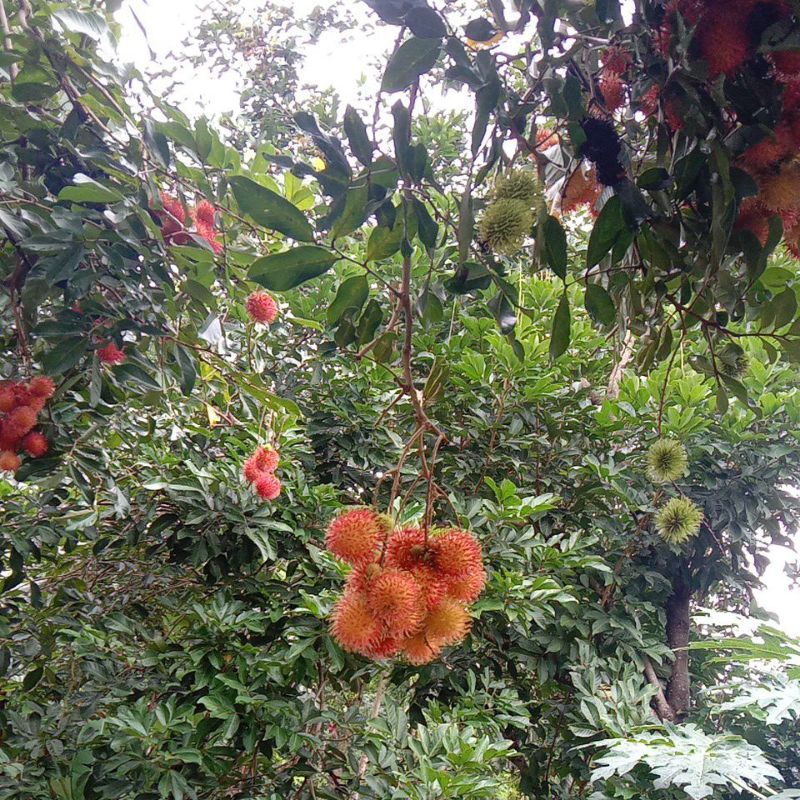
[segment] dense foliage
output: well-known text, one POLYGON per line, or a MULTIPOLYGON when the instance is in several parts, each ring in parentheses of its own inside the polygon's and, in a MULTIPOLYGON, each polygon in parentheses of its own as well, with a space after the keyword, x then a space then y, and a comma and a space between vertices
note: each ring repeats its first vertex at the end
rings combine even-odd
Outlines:
POLYGON ((352 15, 335 8, 302 21, 274 8, 254 23, 230 9, 205 21, 198 32, 205 58, 242 56, 245 110, 222 134, 205 119, 190 120, 113 57, 115 2, 0 4, 0 246, 3 452, 18 457, 0 479, 3 618, 0 622, 0 797, 71 800, 114 798, 717 798, 800 796, 800 645, 773 628, 722 638, 733 621, 765 622, 752 598, 774 543, 789 544, 798 521, 792 490, 800 478, 797 320, 793 108, 798 19, 788 4, 738 2, 730 15, 709 3, 638 4, 627 24, 616 4, 452 3, 444 14, 420 0, 372 0, 352 15), (422 666, 401 658, 371 660, 341 649, 328 621, 351 569, 326 549, 324 531, 344 506, 371 505, 400 528, 460 527, 480 540, 487 580, 465 640, 422 666), (302 101, 296 67, 322 27, 395 25, 398 36, 371 107, 341 113, 324 94, 302 101), (436 112, 442 88, 475 94, 474 114, 436 112))

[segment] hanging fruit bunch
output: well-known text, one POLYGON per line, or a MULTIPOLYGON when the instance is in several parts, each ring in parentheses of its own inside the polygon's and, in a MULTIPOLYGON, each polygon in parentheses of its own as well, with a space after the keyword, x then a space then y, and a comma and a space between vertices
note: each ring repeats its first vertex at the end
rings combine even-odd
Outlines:
POLYGON ((163 210, 157 213, 161 226, 161 233, 167 243, 179 245, 188 245, 192 243, 192 232, 197 237, 205 241, 211 248, 216 255, 223 251, 223 246, 219 239, 215 226, 215 220, 216 214, 214 206, 206 200, 200 201, 195 208, 189 210, 188 215, 179 199, 163 192, 160 196, 163 210))
POLYGON ((327 531, 326 546, 333 554, 353 567, 342 594, 333 611, 331 629, 334 637, 344 649, 377 660, 401 656, 414 665, 428 664, 439 656, 443 647, 456 644, 465 638, 471 627, 469 608, 485 587, 485 575, 480 544, 470 532, 453 528, 423 530, 415 527, 395 529, 390 518, 369 508, 348 509, 333 520, 327 531))
POLYGON ((34 430, 39 415, 56 390, 52 380, 45 376, 37 376, 27 382, 7 381, 0 383, 0 472, 16 472, 22 464, 19 453, 23 452, 33 458, 44 456, 48 449, 48 442, 43 433, 34 430))
POLYGON ((243 475, 245 479, 254 489, 261 499, 271 501, 279 496, 282 488, 280 480, 274 474, 279 464, 279 452, 271 447, 258 447, 245 462, 243 469, 243 475))

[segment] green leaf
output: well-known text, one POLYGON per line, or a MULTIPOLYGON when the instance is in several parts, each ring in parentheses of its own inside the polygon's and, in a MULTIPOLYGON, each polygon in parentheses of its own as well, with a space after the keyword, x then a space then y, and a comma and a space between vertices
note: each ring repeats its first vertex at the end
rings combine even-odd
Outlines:
POLYGON ((433 402, 442 395, 449 376, 450 369, 448 364, 443 358, 437 358, 432 366, 423 389, 423 396, 427 402, 433 402))
POLYGON ((398 215, 395 221, 395 225, 391 229, 383 226, 379 226, 373 229, 369 237, 367 245, 366 257, 368 261, 380 260, 390 257, 399 251, 404 233, 404 227, 402 216, 398 215))
POLYGON ((359 275, 350 277, 341 283, 334 299, 328 309, 327 316, 329 325, 334 325, 348 311, 358 312, 367 299, 369 292, 369 286, 366 276, 359 275))
POLYGON ((63 188, 59 193, 58 197, 59 201, 68 201, 80 203, 111 203, 121 201, 124 196, 118 191, 108 187, 83 174, 76 174, 73 179, 75 185, 63 188))
POLYGON ((366 220, 366 208, 369 197, 369 188, 366 180, 362 178, 348 188, 345 198, 344 208, 331 229, 331 238, 334 240, 357 229, 366 220))
POLYGON ((406 25, 416 37, 424 38, 441 39, 447 35, 447 29, 444 22, 439 14, 434 10, 426 6, 418 6, 410 9, 407 13, 404 20, 406 25))
POLYGON ((366 166, 370 166, 372 159, 373 145, 370 139, 365 125, 358 113, 352 106, 348 105, 344 117, 344 130, 348 140, 352 153, 360 162, 366 166))
POLYGON ((253 263, 248 273, 248 278, 273 291, 286 291, 323 274, 338 260, 338 256, 325 248, 311 245, 303 245, 284 252, 263 257, 253 263))
POLYGON ((65 8, 53 12, 52 17, 67 31, 88 36, 96 41, 100 41, 106 38, 110 38, 110 33, 107 25, 102 16, 96 13, 65 8))
POLYGON ((234 195, 241 210, 258 224, 280 232, 299 241, 306 242, 313 241, 314 231, 304 214, 294 205, 278 194, 243 176, 233 176, 229 180, 234 195))
POLYGON ((556 310, 553 321, 549 351, 551 359, 555 360, 566 351, 570 343, 571 331, 571 322, 569 304, 567 297, 563 295, 556 310))
POLYGON ((79 363, 87 349, 86 340, 82 337, 66 337, 55 347, 44 355, 41 360, 44 372, 49 375, 57 375, 65 372, 79 363))
POLYGON ((585 296, 585 307, 591 318, 597 323, 604 325, 609 325, 614 322, 616 315, 616 310, 613 301, 608 293, 603 287, 598 284, 589 284, 586 289, 585 296))
POLYGON ((597 265, 615 246, 618 242, 623 241, 626 236, 632 236, 624 218, 621 201, 617 196, 613 196, 606 202, 597 219, 590 235, 587 252, 587 268, 597 265))
POLYGON ((566 234, 560 223, 555 217, 548 215, 544 222, 543 228, 544 240, 544 255, 551 270, 564 281, 566 274, 568 260, 567 255, 567 241, 566 234))
POLYGON ((387 92, 396 92, 401 91, 409 86, 423 74, 429 71, 435 65, 442 45, 438 39, 424 38, 412 36, 393 54, 388 63, 382 81, 381 90, 387 92))
POLYGON ((373 297, 369 301, 358 323, 357 330, 357 340, 359 345, 364 345, 371 341, 374 337, 378 327, 383 319, 383 312, 377 300, 373 297))
POLYGON ((181 389, 184 395, 189 396, 193 390, 196 380, 197 374, 194 359, 187 348, 176 344, 175 349, 175 358, 181 374, 181 389))
POLYGON ((437 242, 439 228, 437 222, 433 219, 424 203, 417 198, 413 198, 413 208, 417 218, 419 238, 428 250, 434 250, 436 246, 437 242))

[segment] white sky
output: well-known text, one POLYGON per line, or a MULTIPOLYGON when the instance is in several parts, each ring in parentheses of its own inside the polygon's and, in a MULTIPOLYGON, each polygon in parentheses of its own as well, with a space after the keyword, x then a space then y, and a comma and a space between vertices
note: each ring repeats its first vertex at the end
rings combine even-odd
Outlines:
MULTIPOLYGON (((152 65, 148 43, 158 62, 166 62, 169 52, 180 50, 182 41, 192 30, 207 0, 129 0, 117 16, 122 26, 122 34, 117 57, 126 62, 134 62, 142 71, 152 65), (131 12, 132 8, 148 33, 146 41, 131 12)), ((388 50, 396 35, 396 29, 385 26, 366 36, 349 38, 343 43, 337 30, 324 35, 301 69, 301 82, 324 89, 335 86, 343 104, 357 104, 360 86, 373 87, 376 83, 376 76, 370 66, 377 56, 388 50)), ((197 116, 202 113, 212 117, 238 109, 238 93, 236 80, 231 73, 222 77, 189 70, 175 76, 185 84, 184 94, 176 98, 189 116, 197 116)), ((771 562, 763 577, 765 588, 757 593, 757 601, 763 608, 779 616, 782 627, 790 634, 800 636, 800 598, 798 592, 790 590, 788 578, 784 571, 784 565, 797 559, 798 555, 787 548, 775 547, 770 551, 771 562)), ((345 0, 293 0, 298 17, 320 6, 328 8, 345 0)), ((252 9, 262 6, 264 0, 235 0, 241 8, 252 9)))

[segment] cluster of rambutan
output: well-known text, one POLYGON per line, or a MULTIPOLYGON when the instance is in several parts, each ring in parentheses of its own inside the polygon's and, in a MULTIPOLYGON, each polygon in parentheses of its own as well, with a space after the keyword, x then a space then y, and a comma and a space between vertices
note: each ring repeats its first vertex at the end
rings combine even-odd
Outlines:
POLYGON ((271 325, 276 319, 278 315, 278 307, 276 302, 272 296, 265 292, 261 291, 253 291, 247 298, 245 302, 245 310, 252 321, 265 325, 271 325))
POLYGON ((472 626, 468 606, 479 597, 485 586, 485 573, 480 545, 470 532, 458 529, 431 529, 428 533, 418 528, 394 529, 390 519, 369 508, 360 507, 346 510, 331 522, 326 535, 326 546, 333 554, 353 567, 342 595, 334 608, 331 626, 332 634, 344 649, 377 660, 401 656, 414 665, 422 665, 437 658, 443 647, 455 644, 464 639, 472 626))
POLYGON ((206 241, 215 253, 220 253, 223 248, 215 228, 215 210, 213 205, 206 200, 202 200, 187 214, 180 199, 161 192, 160 198, 164 209, 157 214, 161 222, 161 231, 165 241, 179 245, 191 244, 192 226, 196 235, 206 241))
POLYGON ((54 383, 48 376, 37 376, 27 382, 7 381, 0 383, 0 472, 15 472, 21 465, 20 452, 24 452, 33 458, 44 456, 48 449, 48 442, 43 433, 33 430, 37 423, 38 416, 55 392, 54 383))
POLYGON ((631 54, 619 47, 609 47, 602 56, 602 68, 599 75, 598 86, 601 95, 607 112, 612 113, 623 106, 625 102, 625 83, 622 77, 631 65, 632 61, 631 54))
POLYGON ((281 481, 274 475, 279 463, 279 452, 271 447, 259 447, 252 453, 244 463, 243 472, 244 479, 252 486, 261 499, 270 501, 276 499, 281 491, 281 481))
POLYGON ((484 246, 498 253, 512 255, 519 250, 530 233, 534 220, 533 210, 541 200, 542 194, 537 180, 532 172, 523 169, 512 171, 498 178, 492 193, 491 201, 485 211, 479 226, 479 239, 484 246))

